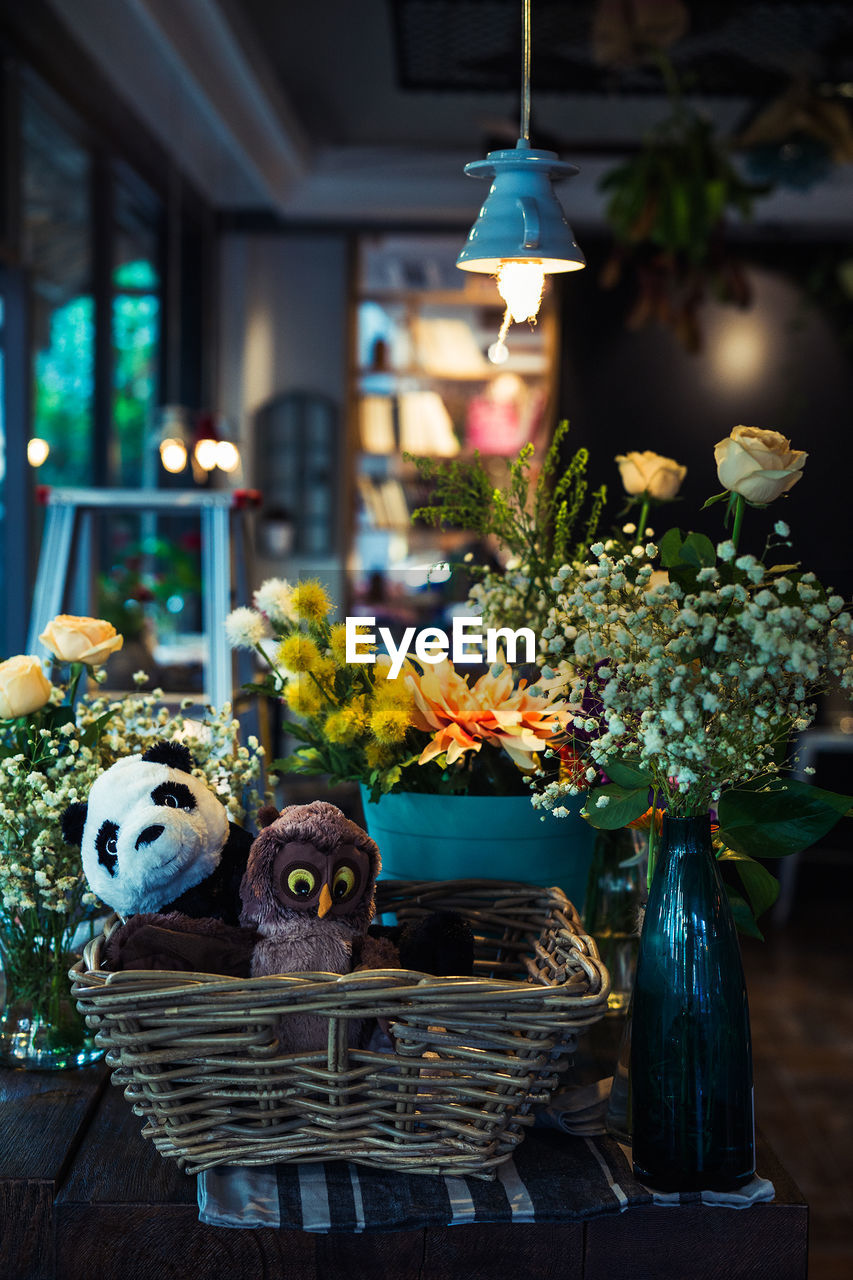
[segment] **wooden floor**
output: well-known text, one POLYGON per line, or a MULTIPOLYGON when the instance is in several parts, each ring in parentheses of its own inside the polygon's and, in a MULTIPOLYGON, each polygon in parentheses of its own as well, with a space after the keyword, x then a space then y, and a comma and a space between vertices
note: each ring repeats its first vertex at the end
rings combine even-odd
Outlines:
POLYGON ((765 943, 746 941, 743 945, 752 1027, 757 1122, 810 1205, 809 1280, 851 1280, 853 1276, 853 866, 807 860, 798 875, 794 910, 787 925, 775 927, 764 922, 765 943))

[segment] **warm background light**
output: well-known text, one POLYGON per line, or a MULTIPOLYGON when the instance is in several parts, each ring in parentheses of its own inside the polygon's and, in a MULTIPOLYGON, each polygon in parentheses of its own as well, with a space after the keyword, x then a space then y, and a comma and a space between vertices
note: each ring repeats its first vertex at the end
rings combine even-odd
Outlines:
POLYGON ((221 470, 227 473, 232 473, 240 467, 240 455, 238 449, 231 441, 223 440, 216 443, 215 463, 221 470))
POLYGON ((42 466, 46 461, 50 451, 50 447, 47 441, 38 437, 33 437, 28 441, 27 448, 27 458, 30 465, 35 468, 42 466))
POLYGON ((201 438, 196 444, 194 450, 194 457, 199 466, 206 471, 212 471, 218 464, 217 454, 220 443, 213 438, 201 438))
POLYGON ((177 474, 185 468, 187 461, 187 451, 185 445, 179 440, 171 437, 163 440, 159 447, 161 461, 164 468, 172 474, 177 474))
POLYGON ((724 385, 741 387, 751 385, 760 379, 768 354, 768 338, 766 330, 758 316, 754 314, 739 316, 727 316, 725 322, 711 338, 708 345, 709 358, 717 376, 724 385))

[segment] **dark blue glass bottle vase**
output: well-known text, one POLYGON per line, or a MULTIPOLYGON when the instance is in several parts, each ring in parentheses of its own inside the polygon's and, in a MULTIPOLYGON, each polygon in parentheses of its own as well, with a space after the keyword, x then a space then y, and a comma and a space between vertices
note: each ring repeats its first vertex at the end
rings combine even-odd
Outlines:
POLYGON ((729 1190, 748 1182, 755 1172, 752 1061, 747 997, 737 933, 712 848, 709 815, 682 819, 664 818, 658 861, 653 877, 640 943, 634 989, 631 1043, 631 1073, 634 1173, 640 1181, 662 1191, 729 1190))

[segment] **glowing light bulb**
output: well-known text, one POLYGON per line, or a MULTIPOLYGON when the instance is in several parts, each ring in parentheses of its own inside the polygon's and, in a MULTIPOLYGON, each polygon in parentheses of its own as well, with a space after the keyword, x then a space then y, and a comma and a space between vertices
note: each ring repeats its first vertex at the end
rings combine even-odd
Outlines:
POLYGON ((507 347, 503 341, 497 341, 490 345, 487 351, 489 361, 494 364, 501 364, 506 362, 509 356, 509 352, 507 347))
POLYGON ((42 438, 34 437, 29 440, 27 446, 27 458, 30 465, 35 468, 42 466, 47 459, 50 451, 50 447, 48 442, 42 438))
POLYGON ((216 465, 224 472, 231 473, 237 470, 240 465, 240 455, 238 449, 231 441, 224 440, 217 443, 216 448, 216 465))
POLYGON ((217 466, 217 458, 218 442, 211 438, 203 438, 197 441, 194 450, 194 456, 196 461, 201 468, 206 471, 211 471, 217 466))
POLYGON ((166 438, 161 443, 159 447, 160 456, 162 464, 168 472, 176 474, 183 470, 187 462, 187 450, 182 441, 174 438, 166 438))
POLYGON ((507 261, 500 264, 497 277, 499 294, 507 305, 507 310, 513 322, 519 323, 525 320, 534 320, 540 307, 545 278, 545 273, 541 262, 527 262, 507 261))

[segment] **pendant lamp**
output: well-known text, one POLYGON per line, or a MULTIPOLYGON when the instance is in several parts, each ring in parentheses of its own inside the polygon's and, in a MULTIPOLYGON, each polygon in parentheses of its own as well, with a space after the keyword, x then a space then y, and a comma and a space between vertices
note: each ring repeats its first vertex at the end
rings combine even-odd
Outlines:
POLYGON ((467 164, 464 171, 468 176, 492 179, 490 190, 455 265, 463 270, 495 275, 506 310, 497 341, 488 352, 493 362, 502 363, 508 355, 504 342, 510 323, 536 319, 547 274, 577 270, 587 265, 553 189, 552 182, 578 173, 577 166, 561 161, 555 152, 531 148, 529 136, 530 104, 531 0, 522 0, 522 83, 520 136, 515 148, 491 151, 485 159, 467 164))

